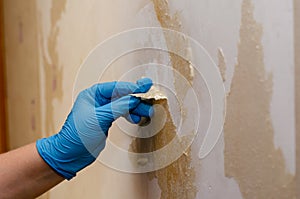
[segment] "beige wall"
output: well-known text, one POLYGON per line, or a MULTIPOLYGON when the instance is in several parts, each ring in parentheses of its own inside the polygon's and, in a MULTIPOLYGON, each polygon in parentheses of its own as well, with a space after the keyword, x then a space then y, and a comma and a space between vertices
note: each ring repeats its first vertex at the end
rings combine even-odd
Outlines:
MULTIPOLYGON (((6 54, 7 70, 9 146, 12 149, 40 138, 58 132, 71 108, 73 85, 79 68, 90 51, 99 43, 113 35, 134 27, 156 26, 173 29, 184 32, 200 42, 223 73, 227 99, 227 112, 224 131, 213 150, 203 159, 199 159, 198 153, 202 143, 203 135, 199 136, 193 144, 187 158, 181 158, 171 166, 176 170, 166 168, 154 174, 154 179, 144 174, 131 174, 119 172, 98 163, 79 173, 76 179, 59 185, 44 196, 50 198, 157 198, 200 198, 272 198, 293 198, 295 194, 296 151, 295 138, 295 110, 293 0, 283 1, 277 0, 272 3, 266 0, 228 0, 221 2, 217 0, 169 1, 132 1, 116 0, 112 1, 96 0, 89 1, 61 0, 7 0, 4 5, 5 11, 6 54), (186 170, 194 178, 188 178, 181 170, 186 170), (174 178, 174 182, 166 181, 168 174, 174 178), (187 181, 190 187, 181 185, 187 181), (192 191, 196 194, 187 194, 192 191)), ((172 67, 180 71, 188 79, 184 69, 189 66, 175 57, 169 56, 172 67)), ((114 80, 122 75, 121 71, 113 70, 101 80, 106 81, 114 80)), ((148 59, 134 55, 128 63, 140 63, 148 59)), ((164 41, 168 48, 173 41, 165 35, 164 41)), ((178 48, 186 48, 184 41, 177 40, 178 48)), ((121 143, 130 142, 128 136, 121 143)), ((158 75, 158 78, 167 78, 158 75)), ((183 93, 177 91, 179 96, 183 93)))
MULTIPOLYGON (((296 164, 297 164, 296 170, 297 174, 297 184, 299 184, 300 182, 300 157, 299 159, 300 151, 300 107, 297 103, 296 106, 296 137, 297 153, 296 151, 297 160, 296 164)), ((300 50, 300 37, 299 39, 300 31, 300 22, 299 18, 300 12, 300 2, 296 0, 294 1, 294 5, 295 29, 295 36, 294 34, 295 42, 295 55, 298 55, 300 50)), ((295 77, 299 77, 300 74, 300 58, 299 56, 295 56, 295 77)), ((300 83, 299 78, 295 79, 296 85, 296 102, 298 102, 300 98, 300 91, 299 93, 300 83)), ((299 198, 300 196, 300 191, 298 188, 297 190, 297 198, 299 198)))

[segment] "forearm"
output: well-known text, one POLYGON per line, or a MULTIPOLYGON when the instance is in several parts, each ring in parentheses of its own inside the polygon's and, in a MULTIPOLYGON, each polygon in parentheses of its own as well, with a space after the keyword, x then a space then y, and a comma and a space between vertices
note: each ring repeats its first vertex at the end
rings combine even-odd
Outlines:
POLYGON ((153 113, 151 105, 141 101, 141 99, 128 95, 134 93, 144 93, 148 91, 152 85, 152 80, 145 78, 139 80, 135 83, 125 82, 112 82, 97 84, 80 92, 69 115, 60 131, 56 134, 47 138, 41 139, 34 143, 4 154, 0 155, 0 198, 34 198, 45 192, 65 179, 69 180, 77 175, 75 174, 95 161, 97 157, 104 148, 109 129, 114 120, 124 115, 128 121, 136 124, 140 121, 141 117, 151 117, 153 113))
POLYGON ((60 176, 51 169, 44 161, 40 156, 36 148, 35 143, 33 143, 20 148, 4 154, 0 154, 0 198, 34 198, 40 195, 59 183, 65 179, 60 176))

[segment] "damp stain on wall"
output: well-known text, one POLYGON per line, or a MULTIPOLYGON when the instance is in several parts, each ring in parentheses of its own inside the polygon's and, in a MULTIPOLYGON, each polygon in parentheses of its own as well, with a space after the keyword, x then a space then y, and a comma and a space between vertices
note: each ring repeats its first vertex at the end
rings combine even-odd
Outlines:
POLYGON ((49 35, 47 39, 47 47, 44 47, 43 52, 44 71, 45 83, 45 89, 46 112, 45 121, 47 133, 49 135, 54 134, 55 126, 54 127, 55 122, 53 116, 54 109, 52 104, 54 99, 62 100, 62 74, 63 72, 62 67, 59 62, 59 56, 57 50, 57 40, 59 32, 59 28, 58 23, 61 18, 66 6, 66 0, 62 0, 58 1, 52 1, 51 16, 50 21, 51 19, 51 24, 50 31, 49 35))
MULTIPOLYGON (((161 191, 161 199, 170 199, 168 198, 180 199, 184 198, 188 199, 192 199, 196 197, 197 189, 194 183, 195 181, 195 173, 194 169, 191 165, 192 160, 191 157, 191 150, 189 147, 182 156, 181 155, 178 159, 168 166, 159 170, 148 173, 149 180, 156 178, 161 191)), ((162 130, 156 135, 150 138, 144 139, 135 139, 131 145, 131 149, 136 152, 146 152, 155 151, 165 146, 173 139, 180 139, 176 133, 176 127, 173 122, 168 105, 168 101, 165 99, 154 102, 163 106, 167 113, 167 120, 162 130)), ((178 13, 171 15, 167 0, 153 0, 156 16, 162 28, 169 29, 177 31, 181 31, 181 25, 178 13)), ((189 60, 185 60, 180 56, 172 52, 169 52, 170 62, 174 70, 178 71, 190 84, 192 84, 193 78, 193 72, 189 60)), ((185 37, 177 38, 169 37, 170 35, 164 33, 166 44, 169 49, 174 49, 181 54, 184 53, 189 57, 189 45, 185 37)), ((186 93, 187 89, 175 78, 174 83, 178 98, 183 100, 186 93)), ((160 160, 154 160, 155 162, 160 160)))
POLYGON ((287 171, 284 158, 280 149, 275 148, 274 141, 274 130, 271 122, 270 111, 270 105, 272 93, 272 76, 265 71, 263 47, 261 42, 263 30, 262 26, 256 22, 253 15, 254 7, 251 0, 244 0, 242 4, 242 17, 240 31, 240 42, 238 46, 238 54, 237 63, 232 81, 230 94, 227 99, 227 111, 226 120, 224 128, 224 135, 225 147, 224 151, 225 165, 225 173, 227 177, 235 179, 244 198, 249 199, 257 198, 260 199, 270 198, 287 199, 295 198, 295 177, 287 171))

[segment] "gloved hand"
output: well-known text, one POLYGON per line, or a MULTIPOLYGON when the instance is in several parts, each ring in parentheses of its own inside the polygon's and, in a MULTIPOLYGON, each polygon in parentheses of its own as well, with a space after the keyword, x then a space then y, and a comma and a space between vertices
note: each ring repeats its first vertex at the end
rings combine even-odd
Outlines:
POLYGON ((69 180, 76 175, 77 172, 94 162, 97 157, 104 147, 108 131, 114 120, 122 116, 133 123, 138 123, 142 117, 151 117, 153 113, 152 106, 143 102, 138 98, 128 95, 132 93, 143 93, 148 91, 152 85, 151 79, 145 78, 139 80, 135 83, 125 82, 112 82, 97 84, 81 92, 80 92, 68 117, 59 133, 47 138, 40 139, 36 143, 37 150, 46 163, 56 171, 60 175, 69 180))

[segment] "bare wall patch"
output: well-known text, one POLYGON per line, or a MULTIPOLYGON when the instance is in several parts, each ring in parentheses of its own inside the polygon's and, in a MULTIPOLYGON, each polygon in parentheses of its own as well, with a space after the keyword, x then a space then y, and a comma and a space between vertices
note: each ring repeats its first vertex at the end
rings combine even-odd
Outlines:
POLYGON ((272 93, 272 76, 266 73, 263 58, 264 58, 263 47, 261 41, 263 30, 262 26, 256 22, 253 15, 254 7, 251 0, 244 0, 242 4, 242 18, 240 30, 240 42, 238 46, 238 59, 234 74, 232 81, 230 94, 227 99, 227 112, 224 130, 225 150, 224 148, 225 168, 225 173, 227 177, 231 177, 235 179, 239 185, 243 198, 250 199, 256 198, 261 199, 269 198, 288 199, 295 198, 295 177, 287 172, 284 158, 280 149, 276 149, 273 142, 274 132, 270 116, 270 105, 272 93))
MULTIPOLYGON (((156 178, 161 191, 161 199, 167 199, 171 198, 176 199, 193 199, 196 197, 197 189, 194 183, 195 181, 195 171, 191 164, 192 161, 191 156, 191 150, 189 147, 186 152, 174 162, 168 166, 162 169, 148 173, 149 180, 156 178)), ((167 100, 163 99, 156 102, 163 106, 167 113, 167 120, 163 129, 158 134, 151 138, 143 139, 135 139, 131 145, 131 149, 136 152, 145 152, 154 151, 161 148, 167 144, 173 139, 180 140, 176 133, 176 128, 172 120, 167 100)), ((162 28, 170 29, 177 31, 181 31, 181 24, 178 13, 171 15, 167 0, 152 0, 157 18, 162 28)), ((193 78, 193 69, 189 61, 169 51, 170 62, 173 68, 186 78, 189 83, 192 84, 193 78)), ((165 35, 165 39, 168 49, 172 44, 172 49, 175 49, 179 51, 184 50, 188 58, 190 55, 189 48, 189 44, 184 37, 175 40, 166 34, 165 35)), ((183 99, 188 89, 175 78, 174 83, 178 98, 183 99)))

